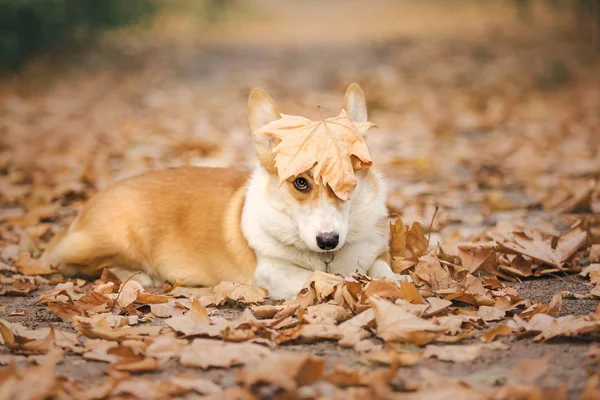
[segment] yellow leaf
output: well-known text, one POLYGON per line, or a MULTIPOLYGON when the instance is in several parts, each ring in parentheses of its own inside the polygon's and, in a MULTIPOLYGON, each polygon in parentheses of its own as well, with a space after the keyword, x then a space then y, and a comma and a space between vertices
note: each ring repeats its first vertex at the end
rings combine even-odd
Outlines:
POLYGON ((376 125, 368 122, 360 123, 354 122, 343 109, 339 116, 319 121, 313 121, 303 117, 282 114, 282 118, 274 121, 257 130, 254 134, 259 133, 266 134, 275 139, 280 141, 273 150, 275 154, 275 163, 281 183, 313 168, 315 182, 321 180, 324 185, 329 185, 337 197, 343 200, 349 200, 349 194, 357 184, 353 171, 370 167, 372 162, 367 145, 362 134, 376 125))
POLYGON ((374 311, 377 328, 377 335, 386 341, 392 341, 413 342, 420 345, 431 341, 444 332, 446 328, 427 320, 421 319, 403 308, 392 303, 386 300, 381 299, 376 296, 371 296, 369 301, 374 311))
POLYGON ((258 287, 245 284, 228 282, 224 281, 213 288, 214 304, 219 305, 228 300, 244 303, 258 303, 263 302, 265 297, 269 294, 268 290, 258 287))

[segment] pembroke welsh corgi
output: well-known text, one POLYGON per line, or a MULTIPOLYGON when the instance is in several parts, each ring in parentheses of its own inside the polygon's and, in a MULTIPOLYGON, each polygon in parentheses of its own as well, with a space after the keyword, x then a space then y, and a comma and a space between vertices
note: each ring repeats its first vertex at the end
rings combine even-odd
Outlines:
MULTIPOLYGON (((294 298, 314 270, 346 275, 359 272, 374 277, 401 280, 410 278, 392 273, 389 262, 389 225, 385 183, 381 175, 367 163, 353 171, 344 171, 353 175, 345 197, 336 193, 323 177, 323 166, 318 163, 319 154, 309 155, 318 161, 304 171, 282 181, 275 158, 276 148, 280 141, 266 129, 282 118, 277 106, 265 90, 256 87, 249 96, 249 119, 259 163, 252 173, 234 169, 185 167, 152 171, 119 182, 92 197, 64 235, 49 252, 49 262, 66 275, 96 276, 107 266, 124 279, 134 274, 134 279, 147 286, 179 280, 187 286, 213 286, 223 281, 253 284, 268 289, 274 299, 294 298)), ((352 124, 367 123, 367 111, 364 93, 358 84, 351 84, 346 93, 342 108, 352 124)), ((348 155, 350 161, 355 165, 356 157, 348 155)), ((300 147, 299 153, 312 149, 300 147)))

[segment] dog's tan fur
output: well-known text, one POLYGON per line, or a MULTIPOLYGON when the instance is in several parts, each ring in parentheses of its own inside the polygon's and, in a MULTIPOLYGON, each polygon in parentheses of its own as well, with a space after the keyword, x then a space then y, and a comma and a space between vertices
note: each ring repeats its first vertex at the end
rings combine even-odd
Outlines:
POLYGON ((246 283, 252 283, 256 259, 254 253, 243 236, 240 225, 248 173, 233 169, 184 167, 149 172, 117 183, 93 197, 79 215, 52 253, 50 261, 61 265, 61 270, 69 275, 97 276, 103 267, 116 267, 131 270, 130 275, 139 270, 143 271, 158 284, 162 280, 172 281, 179 279, 187 285, 215 285, 224 280, 246 283))

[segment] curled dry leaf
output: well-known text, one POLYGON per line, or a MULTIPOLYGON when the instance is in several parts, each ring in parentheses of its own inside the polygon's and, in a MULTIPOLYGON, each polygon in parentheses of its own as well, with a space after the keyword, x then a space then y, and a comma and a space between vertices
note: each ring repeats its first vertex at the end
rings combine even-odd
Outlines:
POLYGON ((2 320, 0 320, 0 333, 2 336, 4 343, 14 352, 20 354, 46 354, 55 348, 56 335, 54 329, 51 328, 46 336, 42 339, 31 339, 13 332, 10 327, 10 324, 6 323, 2 320))
POLYGON ((214 304, 219 305, 228 300, 243 303, 259 303, 264 302, 265 297, 269 295, 268 290, 254 286, 238 283, 226 282, 222 282, 213 288, 214 304))
POLYGON ((221 335, 221 331, 228 326, 228 322, 222 318, 212 321, 208 315, 206 308, 200 304, 199 300, 196 299, 192 301, 190 310, 185 315, 172 317, 165 320, 165 323, 174 330, 182 333, 187 336, 199 336, 218 337, 221 335))
POLYGON ((504 310, 501 310, 497 308, 488 306, 480 306, 477 313, 485 322, 502 320, 506 314, 504 310))
POLYGON ((499 338, 499 337, 508 336, 513 333, 513 329, 506 324, 502 324, 495 327, 485 332, 481 337, 481 341, 486 342, 491 342, 499 338))
POLYGON ((304 321, 314 324, 334 324, 342 322, 352 317, 349 311, 342 307, 337 305, 324 303, 308 307, 302 317, 304 321))
POLYGON ((259 365, 248 365, 241 370, 238 381, 244 388, 257 394, 261 387, 269 386, 274 388, 274 392, 284 394, 293 398, 297 397, 297 389, 301 386, 311 385, 321 378, 323 374, 324 364, 324 359, 310 355, 305 354, 285 353, 279 353, 270 355, 261 361, 259 365))
POLYGON ((206 339, 194 339, 191 344, 182 349, 180 361, 184 366, 204 368, 203 369, 214 367, 230 367, 236 365, 253 364, 262 362, 263 358, 271 353, 269 349, 261 345, 250 343, 229 343, 206 339))
POLYGON ((294 304, 289 305, 281 305, 277 306, 273 305, 262 305, 252 306, 251 309, 254 315, 258 318, 279 319, 291 316, 295 313, 299 306, 300 305, 294 304))
POLYGON ((338 117, 318 121, 314 121, 299 116, 285 115, 255 131, 252 135, 265 134, 278 141, 277 146, 272 150, 275 154, 275 164, 281 183, 313 168, 314 180, 330 187, 338 198, 348 201, 350 192, 357 186, 354 171, 370 167, 372 162, 367 145, 363 137, 365 132, 376 125, 368 122, 353 122, 343 109, 338 117))
POLYGON ((15 262, 14 266, 21 274, 26 275, 50 275, 56 273, 56 270, 42 266, 37 261, 33 259, 29 253, 21 252, 15 262))
POLYGON ((498 243, 500 249, 510 251, 530 257, 548 264, 557 268, 561 268, 566 261, 578 250, 589 241, 587 232, 580 227, 576 227, 562 234, 555 245, 553 245, 551 236, 545 235, 539 231, 513 232, 510 238, 505 238, 498 243))
POLYGON ((325 375, 325 379, 329 382, 338 386, 387 386, 396 373, 395 366, 394 368, 378 369, 370 372, 364 369, 356 369, 340 365, 336 365, 333 371, 325 375))
POLYGON ((51 398, 56 395, 59 389, 59 378, 55 372, 56 364, 63 358, 63 353, 58 350, 53 350, 43 357, 37 366, 32 366, 22 370, 17 368, 13 365, 0 370, 0 395, 6 399, 42 399, 51 398))
POLYGON ((400 352, 385 350, 379 350, 366 353, 363 357, 367 360, 372 362, 389 365, 402 366, 412 366, 417 364, 422 358, 422 353, 417 351, 411 352, 400 352))
POLYGON ((492 343, 483 344, 457 345, 427 345, 423 354, 423 358, 430 358, 434 357, 440 360, 460 363, 461 362, 471 362, 480 357, 483 351, 488 350, 504 350, 509 347, 499 342, 494 342, 492 343))
POLYGON ((144 289, 142 285, 136 281, 130 280, 122 284, 119 290, 117 300, 118 305, 123 309, 127 308, 130 305, 135 301, 139 292, 143 293, 144 289))
POLYGON ((324 302, 333 297, 338 287, 340 287, 344 282, 343 278, 334 274, 330 274, 320 271, 315 271, 310 276, 299 293, 296 298, 296 303, 302 308, 306 308, 318 302, 324 302))
POLYGON ((395 273, 401 273, 417 264, 419 257, 426 254, 428 246, 428 240, 425 238, 421 224, 417 222, 413 223, 410 229, 399 219, 390 223, 390 231, 391 235, 390 242, 391 267, 395 273))
POLYGON ((95 325, 91 319, 78 316, 72 318, 73 328, 77 330, 79 334, 92 339, 102 339, 112 341, 120 341, 128 339, 140 339, 149 336, 154 336, 160 333, 162 328, 159 326, 143 325, 145 326, 119 328, 115 329, 111 328, 109 324, 105 321, 95 325))
POLYGON ((386 341, 390 341, 413 342, 420 345, 427 343, 435 339, 446 331, 445 327, 437 325, 430 321, 422 319, 405 310, 404 308, 396 305, 386 300, 373 296, 369 300, 374 312, 377 329, 377 335, 386 341))

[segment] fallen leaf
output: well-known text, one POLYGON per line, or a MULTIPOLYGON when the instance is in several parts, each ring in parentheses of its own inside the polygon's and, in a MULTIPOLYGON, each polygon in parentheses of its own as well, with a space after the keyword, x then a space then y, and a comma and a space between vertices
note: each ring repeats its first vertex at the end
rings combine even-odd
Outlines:
POLYGON ((296 392, 299 387, 311 385, 322 377, 324 365, 324 359, 306 354, 281 353, 271 355, 263 359, 259 365, 248 365, 242 369, 237 380, 244 388, 257 394, 259 388, 266 386, 274 387, 276 391, 282 391, 289 396, 296 396, 296 392))
POLYGON ((15 262, 14 266, 21 274, 26 275, 50 275, 56 273, 56 270, 55 270, 41 266, 36 260, 32 259, 29 253, 21 252, 15 262))
POLYGON ((301 116, 284 115, 280 118, 264 126, 253 133, 254 138, 261 134, 265 134, 279 142, 272 151, 275 155, 275 165, 281 182, 304 173, 312 168, 314 180, 330 187, 338 198, 345 200, 349 200, 349 194, 357 184, 354 171, 370 167, 372 163, 367 145, 363 137, 364 133, 375 125, 368 122, 353 122, 343 109, 338 117, 317 121, 312 121, 301 116))
POLYGON ((513 333, 513 329, 505 324, 501 324, 485 332, 481 337, 481 341, 486 342, 491 342, 497 339, 498 337, 507 336, 513 333))
POLYGON ((9 325, 0 320, 0 334, 2 335, 4 342, 13 352, 21 354, 45 354, 51 351, 54 347, 56 336, 55 331, 51 329, 45 338, 41 339, 30 339, 15 333, 10 329, 9 325))
POLYGON ((479 358, 484 350, 505 350, 509 347, 499 342, 492 342, 494 343, 482 344, 460 345, 427 345, 423 354, 423 358, 430 358, 434 357, 442 361, 447 361, 460 363, 461 362, 471 362, 479 358))
POLYGON ((377 329, 377 335, 386 341, 391 341, 414 342, 418 344, 424 344, 433 340, 444 332, 446 328, 420 318, 412 314, 401 307, 397 306, 390 302, 373 296, 369 300, 374 310, 377 329))
POLYGON ((506 314, 505 311, 494 307, 484 306, 480 306, 477 313, 485 322, 502 320, 506 314))
POLYGON ((271 353, 269 349, 260 345, 251 343, 229 343, 205 339, 194 339, 191 344, 182 349, 180 361, 182 365, 190 367, 198 367, 204 369, 212 367, 222 367, 226 368, 238 365, 261 363, 264 357, 271 353))
POLYGON ((214 304, 219 305, 228 300, 243 303, 257 303, 264 302, 264 298, 269 295, 269 292, 265 289, 245 284, 226 282, 222 282, 213 288, 214 304))

